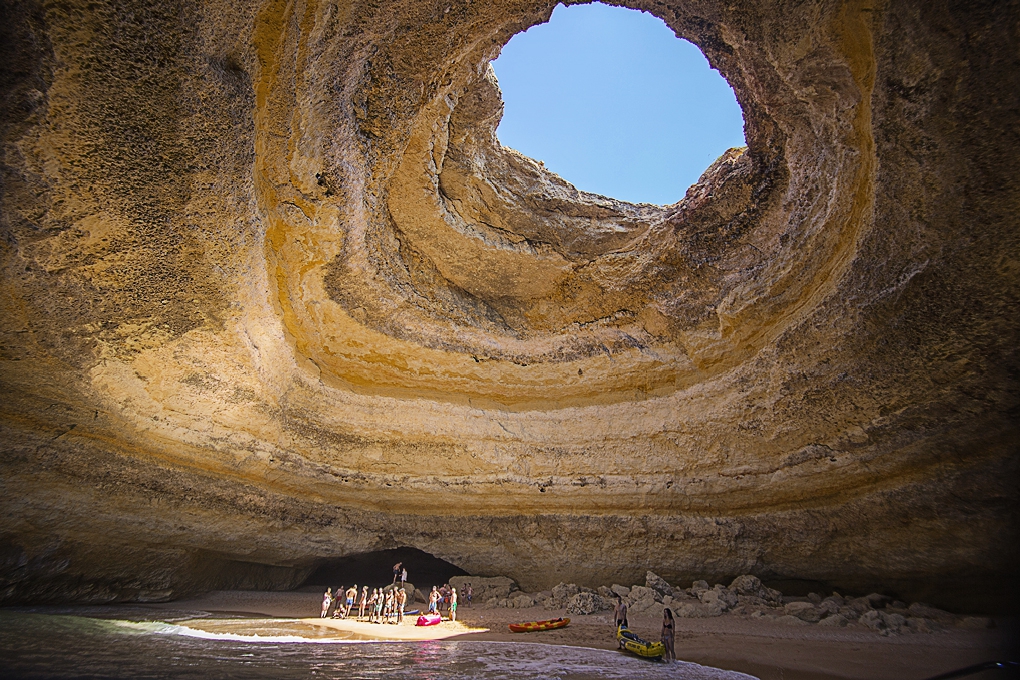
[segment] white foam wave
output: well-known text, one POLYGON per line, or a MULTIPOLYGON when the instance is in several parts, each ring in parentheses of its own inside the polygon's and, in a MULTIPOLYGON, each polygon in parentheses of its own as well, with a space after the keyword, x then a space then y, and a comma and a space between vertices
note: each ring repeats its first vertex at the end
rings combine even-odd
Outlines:
POLYGON ((223 632, 214 632, 177 624, 173 624, 162 622, 147 622, 113 621, 118 627, 129 629, 134 632, 164 635, 175 635, 210 640, 261 643, 333 644, 343 643, 347 644, 365 642, 364 640, 354 640, 339 638, 313 638, 290 634, 275 634, 261 635, 257 633, 246 634, 223 632))

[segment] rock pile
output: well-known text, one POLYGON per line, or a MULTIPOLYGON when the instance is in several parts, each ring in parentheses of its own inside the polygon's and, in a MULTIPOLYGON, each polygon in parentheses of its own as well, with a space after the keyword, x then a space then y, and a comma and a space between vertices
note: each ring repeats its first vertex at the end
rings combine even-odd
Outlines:
POLYGON ((835 592, 827 598, 813 592, 805 597, 784 596, 780 591, 768 587, 753 575, 740 575, 727 586, 696 580, 688 589, 672 585, 649 570, 644 585, 624 585, 601 586, 596 590, 570 583, 561 583, 551 590, 533 594, 521 593, 514 584, 503 597, 491 597, 485 604, 492 607, 524 608, 540 605, 549 610, 565 609, 569 615, 588 615, 613 609, 618 597, 626 602, 631 615, 657 612, 668 606, 679 618, 709 618, 727 614, 757 619, 765 618, 789 625, 839 627, 859 625, 885 635, 908 633, 931 633, 950 626, 987 627, 991 621, 980 617, 962 617, 922 603, 907 604, 877 593, 849 599, 835 592))

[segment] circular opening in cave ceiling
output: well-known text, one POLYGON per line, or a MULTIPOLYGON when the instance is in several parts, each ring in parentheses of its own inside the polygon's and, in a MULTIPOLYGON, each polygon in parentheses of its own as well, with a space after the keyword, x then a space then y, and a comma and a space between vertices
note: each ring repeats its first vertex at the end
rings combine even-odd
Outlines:
POLYGON ((504 115, 497 131, 501 143, 541 161, 577 188, 635 203, 669 204, 679 200, 707 167, 728 149, 745 145, 742 112, 732 89, 694 44, 676 37, 661 19, 644 12, 594 3, 585 5, 557 6, 549 21, 514 36, 492 64, 502 89, 504 115))

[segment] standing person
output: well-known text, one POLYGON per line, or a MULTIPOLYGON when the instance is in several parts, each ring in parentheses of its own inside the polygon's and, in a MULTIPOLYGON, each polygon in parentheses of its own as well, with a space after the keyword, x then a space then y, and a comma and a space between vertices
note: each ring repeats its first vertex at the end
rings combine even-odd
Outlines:
POLYGON ((333 600, 335 604, 332 615, 332 618, 343 618, 343 598, 345 591, 345 586, 340 586, 335 589, 333 600))
POLYGON ((375 622, 382 624, 382 614, 385 603, 385 596, 382 590, 380 589, 376 600, 375 607, 375 622))
POLYGON ((617 603, 614 612, 614 617, 616 629, 622 628, 628 628, 627 613, 627 603, 617 594, 617 603))
POLYGON ((457 603, 457 594, 456 589, 451 587, 450 592, 450 598, 449 621, 456 621, 457 603))
POLYGON ((440 590, 442 597, 441 613, 444 611, 449 612, 450 596, 450 587, 447 582, 440 590))
POLYGON ((401 587, 402 589, 407 580, 407 571, 404 567, 401 571, 400 581, 401 583, 401 587))
POLYGON ((363 586, 363 587, 359 601, 359 620, 364 618, 366 606, 368 602, 368 586, 363 586))
POLYGON ((381 622, 388 623, 390 614, 392 607, 392 603, 393 599, 392 590, 384 590, 383 597, 383 609, 381 622))
POLYGON ((407 592, 402 588, 397 593, 397 623, 401 624, 403 620, 404 611, 407 599, 407 592))
POLYGON ((374 588, 373 589, 371 596, 368 602, 369 616, 369 622, 372 623, 374 622, 375 612, 375 607, 378 597, 378 589, 374 588))
POLYGON ((439 594, 436 586, 433 586, 432 590, 429 596, 429 606, 428 613, 433 614, 437 613, 438 606, 438 602, 441 596, 439 594))
POLYGON ((395 584, 401 573, 402 567, 402 562, 397 562, 393 567, 393 579, 392 583, 395 584))
POLYGON ((466 599, 467 604, 469 607, 472 606, 473 593, 473 589, 469 581, 465 586, 465 590, 464 592, 466 599))
POLYGON ((661 636, 661 641, 665 648, 664 661, 676 661, 674 647, 674 621, 672 613, 669 608, 664 608, 661 636))
POLYGON ((356 600, 358 592, 357 584, 356 584, 346 591, 346 604, 344 618, 348 618, 356 600))
POLYGON ((322 603, 322 608, 320 618, 326 618, 332 601, 332 593, 331 588, 327 587, 327 589, 324 595, 322 603))

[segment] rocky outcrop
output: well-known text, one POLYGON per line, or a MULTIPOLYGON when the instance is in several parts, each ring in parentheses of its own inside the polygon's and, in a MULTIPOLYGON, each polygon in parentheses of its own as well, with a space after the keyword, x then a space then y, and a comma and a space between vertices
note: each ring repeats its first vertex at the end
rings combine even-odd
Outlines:
POLYGON ((695 582, 690 588, 670 587, 675 595, 660 596, 658 592, 644 586, 600 586, 596 592, 575 584, 559 584, 553 591, 534 594, 518 593, 515 597, 489 600, 488 607, 529 608, 539 602, 547 609, 562 610, 572 616, 586 616, 613 609, 619 601, 627 605, 628 619, 638 615, 656 618, 667 608, 680 618, 711 618, 723 616, 768 620, 792 626, 818 626, 869 630, 887 637, 891 635, 932 633, 955 627, 981 629, 995 626, 993 620, 986 617, 959 616, 923 603, 906 604, 879 594, 847 599, 837 593, 823 598, 819 593, 810 593, 805 597, 784 596, 780 591, 762 586, 756 577, 742 574, 728 587, 721 584, 709 588, 704 581, 695 582), (747 591, 759 592, 763 597, 747 591))
MULTIPOLYGON (((495 140, 501 95, 488 63, 512 35, 548 18, 555 2, 275 2, 8 3, 2 8, 0 378, 0 603, 166 599, 208 587, 292 587, 324 559, 403 546, 420 548, 477 575, 506 574, 531 591, 559 584, 639 583, 648 567, 667 580, 796 579, 973 609, 994 606, 982 582, 1009 582, 1017 567, 1018 318, 1017 168, 1001 151, 1014 146, 1019 91, 1014 7, 821 0, 792 4, 698 0, 622 3, 654 14, 701 49, 734 88, 745 115, 747 148, 729 151, 673 206, 632 205, 583 192, 495 140)), ((725 595, 706 586, 691 607, 728 607, 725 595)))

